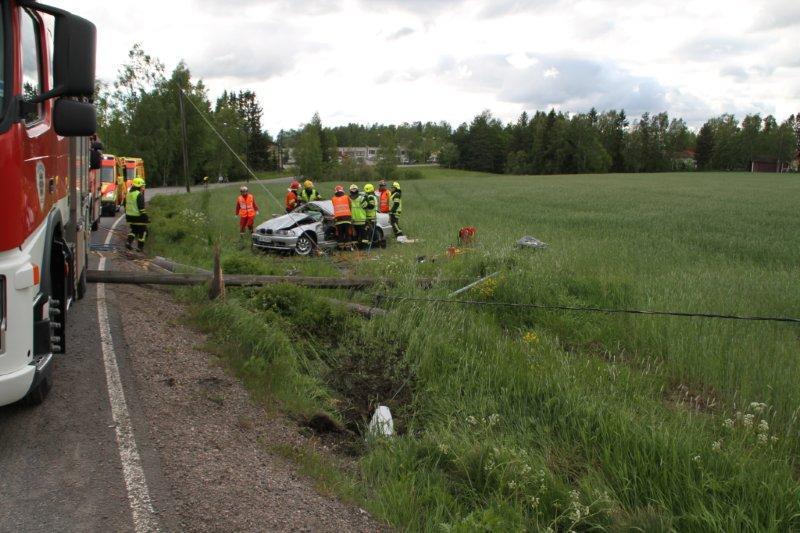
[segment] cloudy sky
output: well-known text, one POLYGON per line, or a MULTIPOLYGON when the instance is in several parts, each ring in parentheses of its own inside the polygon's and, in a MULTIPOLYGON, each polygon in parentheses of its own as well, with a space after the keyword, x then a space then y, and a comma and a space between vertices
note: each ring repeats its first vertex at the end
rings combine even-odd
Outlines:
POLYGON ((99 27, 98 76, 111 81, 135 41, 171 68, 183 58, 195 76, 203 77, 213 97, 225 89, 254 88, 265 110, 264 124, 274 135, 279 129, 297 127, 318 110, 325 124, 447 120, 456 126, 486 108, 504 120, 513 120, 524 110, 555 108, 570 111, 623 108, 631 115, 665 110, 697 127, 708 117, 725 112, 774 114, 780 119, 800 111, 800 0, 787 0, 181 0, 139 1, 51 0, 55 4, 92 19, 99 27))

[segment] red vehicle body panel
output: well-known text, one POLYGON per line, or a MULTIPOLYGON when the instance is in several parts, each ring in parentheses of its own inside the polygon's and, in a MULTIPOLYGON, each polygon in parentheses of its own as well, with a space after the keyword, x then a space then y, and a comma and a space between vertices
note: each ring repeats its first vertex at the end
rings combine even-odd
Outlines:
MULTIPOLYGON (((0 234, 0 252, 20 246, 42 223, 55 202, 67 195, 69 170, 69 144, 68 139, 57 136, 51 125, 53 101, 49 100, 41 104, 43 120, 30 128, 20 122, 12 124, 8 130, 0 135, 0 175, 4 176, 0 198, 0 212, 3 219, 3 230, 0 234)), ((19 50, 20 34, 19 10, 15 8, 15 2, 10 2, 11 17, 17 19, 12 22, 14 50, 12 67, 14 75, 13 92, 18 95, 21 91, 22 68, 19 50)), ((48 80, 50 66, 48 62, 44 62, 42 79, 48 80)))

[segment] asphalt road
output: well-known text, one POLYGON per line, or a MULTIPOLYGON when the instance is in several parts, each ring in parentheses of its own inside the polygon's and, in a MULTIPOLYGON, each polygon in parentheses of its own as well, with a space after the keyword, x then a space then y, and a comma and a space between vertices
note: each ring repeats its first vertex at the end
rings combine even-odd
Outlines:
MULTIPOLYGON (((85 298, 75 304, 68 315, 67 334, 67 353, 55 357, 52 390, 43 404, 35 407, 17 405, 0 407, 0 531, 130 531, 135 529, 120 449, 117 443, 117 424, 112 416, 98 317, 98 285, 90 285, 85 298)), ((172 529, 169 514, 160 509, 160 501, 168 502, 168 494, 163 490, 157 457, 148 437, 130 375, 120 321, 124 315, 113 293, 109 290, 106 300, 109 329, 134 436, 155 513, 157 528, 172 529)), ((103 217, 100 230, 93 234, 93 243, 104 242, 113 219, 103 217)), ((93 253, 90 257, 90 268, 97 268, 99 257, 93 253)))

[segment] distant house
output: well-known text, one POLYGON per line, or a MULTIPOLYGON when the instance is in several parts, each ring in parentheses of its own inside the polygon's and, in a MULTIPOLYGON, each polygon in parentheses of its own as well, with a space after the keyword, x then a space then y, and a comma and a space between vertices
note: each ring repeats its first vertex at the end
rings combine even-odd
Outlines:
MULTIPOLYGON (((338 147, 339 160, 350 159, 370 165, 377 163, 379 147, 338 147)), ((397 151, 397 155, 398 161, 402 164, 408 164, 409 160, 406 149, 402 147, 398 146, 397 151)))
POLYGON ((784 162, 769 158, 761 158, 763 159, 752 160, 750 172, 754 172, 781 173, 790 171, 792 166, 791 162, 784 162))
POLYGON ((690 149, 675 153, 672 155, 672 166, 674 170, 685 170, 696 169, 695 150, 690 149))

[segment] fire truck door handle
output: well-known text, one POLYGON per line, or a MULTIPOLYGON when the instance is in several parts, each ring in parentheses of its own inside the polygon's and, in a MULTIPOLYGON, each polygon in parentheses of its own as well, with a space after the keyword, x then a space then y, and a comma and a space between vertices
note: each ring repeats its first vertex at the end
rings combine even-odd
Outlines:
POLYGON ((49 191, 51 194, 55 192, 55 180, 54 178, 50 178, 49 181, 49 191))

